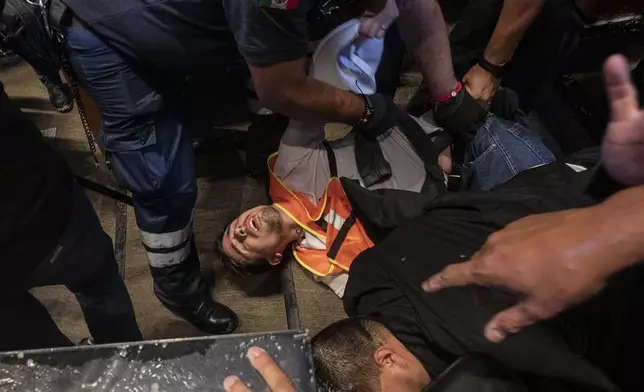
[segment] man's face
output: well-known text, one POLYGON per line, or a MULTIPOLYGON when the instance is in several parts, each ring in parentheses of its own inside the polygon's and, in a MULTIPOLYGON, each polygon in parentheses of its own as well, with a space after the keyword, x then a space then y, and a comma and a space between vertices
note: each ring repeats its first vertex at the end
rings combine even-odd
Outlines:
POLYGON ((282 252, 287 244, 284 233, 284 222, 280 211, 272 205, 262 205, 246 211, 239 216, 229 225, 224 233, 222 240, 223 249, 230 258, 242 265, 244 261, 252 261, 260 259, 266 259, 270 260, 277 254, 282 252))

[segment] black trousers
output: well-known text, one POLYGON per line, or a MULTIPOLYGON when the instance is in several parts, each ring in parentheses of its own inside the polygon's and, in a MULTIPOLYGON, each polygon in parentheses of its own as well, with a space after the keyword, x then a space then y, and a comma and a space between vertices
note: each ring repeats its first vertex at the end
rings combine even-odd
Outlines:
POLYGON ((142 340, 142 336, 139 330, 130 298, 115 261, 111 239, 103 230, 96 214, 86 195, 79 187, 74 190, 74 202, 69 223, 58 244, 49 257, 34 269, 26 278, 16 276, 16 281, 24 282, 13 288, 0 288, 0 351, 23 349, 69 346, 73 344, 58 328, 45 308, 28 290, 32 288, 53 285, 65 285, 75 296, 81 307, 90 332, 96 343, 109 343, 142 340))

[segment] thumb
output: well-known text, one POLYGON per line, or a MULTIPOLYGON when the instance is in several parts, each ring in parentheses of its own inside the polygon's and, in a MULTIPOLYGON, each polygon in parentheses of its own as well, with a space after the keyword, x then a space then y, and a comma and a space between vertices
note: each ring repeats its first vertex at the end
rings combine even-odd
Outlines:
POLYGON ((631 81, 630 71, 627 59, 621 55, 613 55, 606 60, 604 64, 604 79, 611 112, 611 122, 617 122, 629 119, 636 115, 638 111, 637 93, 631 81))
POLYGON ((530 325, 543 318, 542 307, 528 299, 512 307, 496 314, 488 323, 485 328, 485 335, 487 339, 495 343, 498 343, 504 340, 507 334, 516 333, 526 326, 530 325))

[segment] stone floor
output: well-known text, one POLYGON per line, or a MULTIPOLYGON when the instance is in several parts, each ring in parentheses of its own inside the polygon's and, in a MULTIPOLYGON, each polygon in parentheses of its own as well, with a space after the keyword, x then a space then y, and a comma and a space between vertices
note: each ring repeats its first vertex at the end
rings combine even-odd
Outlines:
MULTIPOLYGON (((200 157, 198 163, 199 181, 199 195, 196 205, 196 239, 204 273, 216 277, 214 295, 216 299, 232 307, 241 317, 240 332, 273 331, 287 329, 284 301, 281 295, 259 298, 249 298, 237 287, 220 265, 214 265, 212 245, 216 235, 229 220, 245 209, 266 202, 264 188, 254 180, 244 175, 242 170, 243 164, 237 151, 229 151, 200 157)), ((46 91, 26 64, 0 67, 0 79, 5 85, 8 95, 14 99, 52 141, 61 154, 69 163, 74 173, 110 186, 115 187, 112 177, 104 167, 95 168, 77 111, 66 114, 57 113, 49 104, 46 91)), ((201 335, 197 329, 166 311, 154 296, 146 258, 136 227, 132 208, 127 206, 127 232, 125 246, 126 267, 124 277, 132 299, 140 327, 146 339, 168 338, 201 335)), ((302 325, 313 332, 344 316, 341 301, 329 290, 316 283, 304 273, 298 265, 292 265, 302 325)), ((45 287, 34 290, 37 297, 44 303, 63 332, 75 342, 89 335, 78 305, 73 296, 63 287, 45 287)), ((115 202, 99 193, 87 192, 107 233, 113 236, 115 231, 115 202)))

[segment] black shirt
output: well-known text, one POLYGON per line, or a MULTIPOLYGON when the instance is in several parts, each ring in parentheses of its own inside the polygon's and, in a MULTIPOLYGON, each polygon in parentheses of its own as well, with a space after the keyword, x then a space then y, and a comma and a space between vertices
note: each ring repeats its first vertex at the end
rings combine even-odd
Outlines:
POLYGON ((73 181, 70 171, 65 163, 44 140, 39 130, 8 98, 0 82, 0 269, 0 291, 13 283, 17 283, 32 269, 52 253, 69 219, 73 188, 73 181))
POLYGON ((581 386, 594 386, 601 390, 613 390, 614 386, 601 371, 569 346, 563 334, 548 321, 527 328, 497 345, 487 341, 483 334, 484 325, 496 313, 514 304, 518 297, 499 289, 475 286, 447 289, 433 294, 422 292, 421 282, 450 264, 468 259, 481 247, 489 235, 507 223, 526 215, 584 205, 585 197, 576 198, 566 183, 571 170, 559 164, 553 164, 522 173, 494 192, 468 192, 449 194, 427 206, 424 215, 396 230, 381 243, 363 253, 353 262, 344 298, 345 310, 349 316, 365 315, 375 317, 382 321, 425 366, 432 377, 436 377, 458 358, 468 353, 483 353, 520 372, 562 380, 581 386), (557 174, 558 170, 565 171, 563 177, 557 174), (542 186, 533 186, 540 181, 542 186))
POLYGON ((318 0, 286 0, 282 5, 293 7, 289 9, 280 9, 280 0, 223 0, 229 24, 237 42, 239 50, 251 66, 268 66, 305 57, 307 53, 308 33, 307 14, 316 4, 318 0))
POLYGON ((64 2, 77 16, 114 47, 132 58, 170 70, 191 71, 204 65, 234 61, 233 49, 238 50, 251 66, 268 66, 306 56, 308 40, 307 13, 317 4, 318 0, 265 0, 168 0, 164 1, 136 0, 55 0, 64 2))

